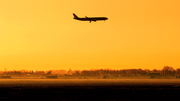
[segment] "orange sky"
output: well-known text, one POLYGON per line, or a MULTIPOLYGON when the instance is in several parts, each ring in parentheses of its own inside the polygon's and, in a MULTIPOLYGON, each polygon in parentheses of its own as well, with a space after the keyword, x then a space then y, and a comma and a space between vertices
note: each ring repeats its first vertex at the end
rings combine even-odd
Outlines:
POLYGON ((0 70, 8 69, 6 70, 12 70, 14 69, 19 70, 23 69, 32 70, 51 70, 64 69, 68 70, 70 68, 73 70, 77 69, 81 70, 94 68, 95 69, 101 68, 122 69, 142 68, 143 69, 161 69, 166 65, 171 66, 174 68, 180 68, 180 12, 180 0, 112 0, 92 0, 89 2, 81 0, 1 0, 0 3, 0 70), (74 20, 72 13, 76 13, 80 17, 88 16, 89 17, 108 17, 108 21, 90 22, 92 23, 74 20))

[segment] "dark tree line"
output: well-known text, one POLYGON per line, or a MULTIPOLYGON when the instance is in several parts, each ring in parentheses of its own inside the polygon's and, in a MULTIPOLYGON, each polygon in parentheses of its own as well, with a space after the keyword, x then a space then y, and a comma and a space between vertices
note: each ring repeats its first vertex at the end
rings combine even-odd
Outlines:
POLYGON ((147 76, 151 73, 158 73, 162 76, 180 76, 180 69, 176 69, 176 70, 172 67, 169 66, 165 66, 161 69, 163 70, 152 69, 154 70, 144 69, 145 70, 139 69, 127 69, 117 70, 105 69, 89 70, 73 70, 69 69, 68 71, 64 70, 57 70, 41 71, 28 71, 24 70, 20 71, 0 71, 0 74, 18 75, 22 75, 22 76, 27 74, 40 75, 58 75, 75 76, 132 76, 136 77, 141 76, 147 76))

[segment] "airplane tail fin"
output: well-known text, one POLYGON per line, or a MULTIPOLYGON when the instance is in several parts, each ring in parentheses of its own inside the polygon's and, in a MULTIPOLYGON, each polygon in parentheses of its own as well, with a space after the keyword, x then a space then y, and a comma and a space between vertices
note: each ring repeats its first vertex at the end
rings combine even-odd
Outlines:
POLYGON ((74 12, 73 14, 74 18, 79 18, 74 12))

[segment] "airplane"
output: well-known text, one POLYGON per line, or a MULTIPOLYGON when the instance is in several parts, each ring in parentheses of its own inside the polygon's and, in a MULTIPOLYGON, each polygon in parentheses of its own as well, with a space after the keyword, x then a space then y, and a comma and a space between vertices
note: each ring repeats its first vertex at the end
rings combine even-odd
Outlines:
POLYGON ((90 24, 92 20, 93 21, 96 22, 98 20, 104 20, 104 21, 108 19, 107 17, 89 17, 85 16, 85 18, 79 18, 74 12, 73 14, 74 18, 72 18, 77 20, 84 21, 91 21, 89 22, 90 24))

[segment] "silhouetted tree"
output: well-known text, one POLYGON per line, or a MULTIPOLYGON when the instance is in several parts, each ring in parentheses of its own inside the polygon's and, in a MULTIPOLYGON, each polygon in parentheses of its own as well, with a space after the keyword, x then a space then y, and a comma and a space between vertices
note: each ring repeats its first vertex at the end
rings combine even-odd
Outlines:
POLYGON ((81 73, 81 71, 75 70, 74 70, 72 75, 77 76, 79 76, 81 73))
POLYGON ((152 72, 158 72, 158 70, 157 69, 153 69, 152 72))
POLYGON ((176 73, 175 74, 176 76, 180 76, 180 68, 178 68, 177 70, 176 68, 176 73))
POLYGON ((162 70, 162 74, 165 76, 171 76, 175 75, 175 69, 172 67, 168 66, 164 66, 162 70))
POLYGON ((70 67, 69 70, 67 72, 68 75, 72 75, 73 73, 73 72, 70 67))

